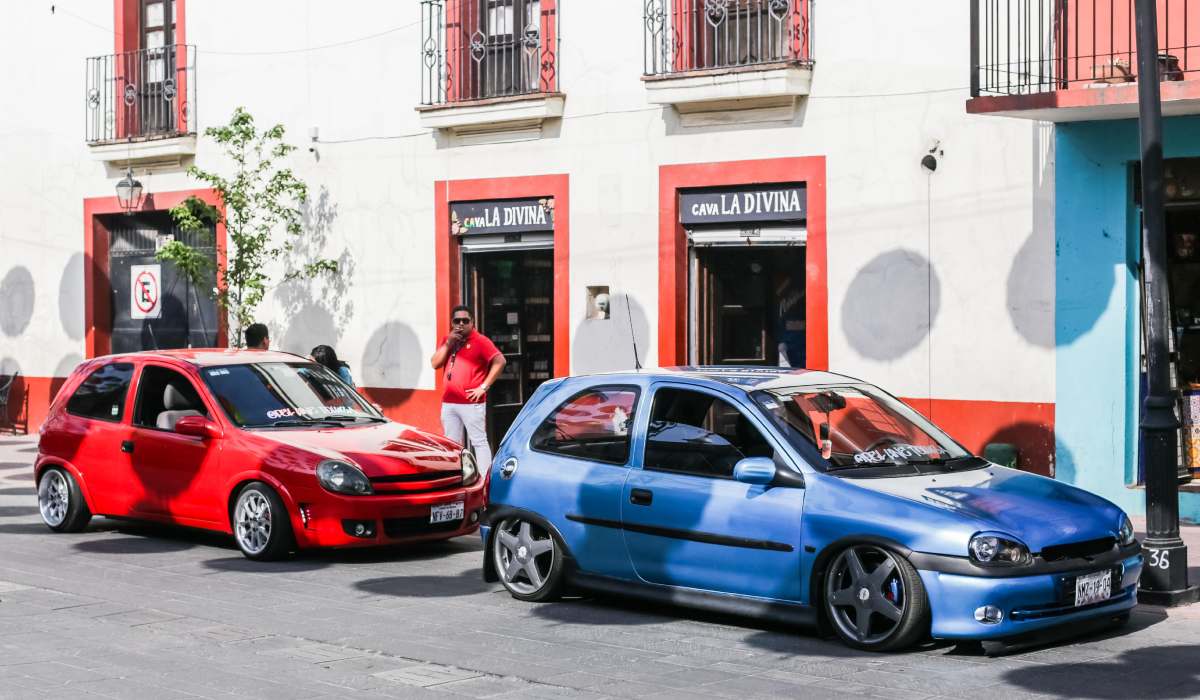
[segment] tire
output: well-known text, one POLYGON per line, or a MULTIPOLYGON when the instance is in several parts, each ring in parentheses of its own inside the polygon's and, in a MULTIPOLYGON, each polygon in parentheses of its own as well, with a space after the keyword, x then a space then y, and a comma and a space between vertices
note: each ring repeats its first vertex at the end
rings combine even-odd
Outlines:
POLYGON ((846 644, 854 648, 876 652, 900 651, 911 646, 927 635, 930 622, 930 610, 924 585, 915 569, 906 558, 886 548, 868 544, 851 545, 837 553, 825 573, 823 599, 824 610, 835 633, 846 644))
POLYGON ((271 561, 285 558, 294 550, 294 539, 290 516, 282 500, 270 486, 261 482, 250 482, 238 492, 231 513, 231 527, 236 541, 244 556, 255 561, 271 561))
POLYGON ((51 467, 44 470, 39 479, 37 491, 38 495, 39 510, 44 523, 52 530, 58 532, 78 532, 83 530, 91 520, 92 515, 73 476, 67 470, 57 467, 51 467))
POLYGON ((490 552, 496 572, 502 584, 514 598, 528 602, 545 602, 555 600, 561 596, 564 580, 565 549, 556 536, 550 531, 538 524, 520 517, 511 517, 503 520, 496 526, 492 534, 490 552))

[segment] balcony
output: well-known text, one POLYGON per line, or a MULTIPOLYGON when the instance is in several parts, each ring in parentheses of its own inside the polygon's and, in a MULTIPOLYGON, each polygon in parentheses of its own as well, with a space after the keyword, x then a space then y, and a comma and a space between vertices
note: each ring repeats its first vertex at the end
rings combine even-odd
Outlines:
POLYGON ((149 165, 167 162, 179 162, 186 156, 195 155, 196 133, 195 115, 196 105, 195 46, 175 45, 95 57, 86 59, 85 137, 93 157, 110 164, 124 163, 149 165))
POLYGON ((647 0, 644 10, 644 80, 650 103, 674 106, 685 127, 731 122, 792 120, 799 99, 809 94, 813 64, 812 43, 813 0, 647 0))
POLYGON ((477 138, 488 142, 539 138, 545 121, 562 117, 565 96, 559 91, 559 0, 422 0, 421 105, 417 108, 423 126, 449 133, 465 143, 477 138))
MULTIPOLYGON (((971 0, 971 98, 967 103, 967 112, 1058 122, 1135 118, 1138 111, 1134 0, 1008 0, 1000 4, 993 0, 971 0)), ((1200 113, 1200 0, 1158 0, 1159 78, 1164 116, 1200 113)))

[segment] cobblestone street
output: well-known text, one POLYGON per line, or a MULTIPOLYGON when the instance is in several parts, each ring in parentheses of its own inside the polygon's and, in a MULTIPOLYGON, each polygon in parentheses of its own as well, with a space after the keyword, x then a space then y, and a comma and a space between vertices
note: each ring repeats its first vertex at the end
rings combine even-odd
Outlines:
POLYGON ((902 655, 863 655, 809 632, 616 600, 569 599, 558 604, 522 604, 480 578, 480 544, 472 537, 414 550, 308 554, 284 563, 266 564, 245 561, 230 539, 198 532, 97 519, 80 535, 52 535, 39 521, 29 468, 36 449, 34 439, 0 437, 0 698, 355 697, 737 697, 993 697, 1180 698, 1200 695, 1200 606, 1173 611, 1141 607, 1128 628, 1035 647, 977 649, 936 644, 902 655))

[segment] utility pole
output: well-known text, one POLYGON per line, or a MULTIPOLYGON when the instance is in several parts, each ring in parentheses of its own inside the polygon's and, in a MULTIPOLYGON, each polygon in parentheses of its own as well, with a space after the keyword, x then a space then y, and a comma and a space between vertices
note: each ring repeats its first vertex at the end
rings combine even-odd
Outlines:
POLYGON ((1196 601, 1200 588, 1188 583, 1187 550, 1179 531, 1177 430, 1179 426, 1170 380, 1169 335, 1171 331, 1167 300, 1165 216, 1163 176, 1162 117, 1159 85, 1156 0, 1136 0, 1137 72, 1141 158, 1143 267, 1143 283, 1145 304, 1148 389, 1141 414, 1140 429, 1145 452, 1147 536, 1143 544, 1146 559, 1140 581, 1139 598, 1141 602, 1162 605, 1178 605, 1196 601))

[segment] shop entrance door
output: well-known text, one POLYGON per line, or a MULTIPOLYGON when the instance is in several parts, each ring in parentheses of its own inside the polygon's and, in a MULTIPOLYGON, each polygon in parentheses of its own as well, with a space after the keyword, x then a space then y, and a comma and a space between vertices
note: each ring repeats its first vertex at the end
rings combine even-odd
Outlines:
POLYGON ((805 249, 804 245, 782 246, 692 246, 691 295, 690 362, 707 365, 747 365, 803 367, 805 362, 806 332, 805 303, 805 249))
POLYGON ((549 249, 505 250, 464 254, 464 300, 472 310, 479 331, 489 337, 506 358, 507 366, 489 392, 487 424, 489 441, 494 450, 512 423, 520 409, 540 384, 551 377, 553 356, 553 251, 549 249))
POLYGON ((158 241, 174 236, 215 258, 214 236, 187 237, 175 226, 166 211, 105 217, 104 226, 110 233, 109 273, 112 311, 111 353, 193 347, 214 347, 217 343, 217 318, 215 302, 206 290, 215 286, 215 269, 210 278, 197 288, 171 263, 158 261, 155 257, 158 241))

